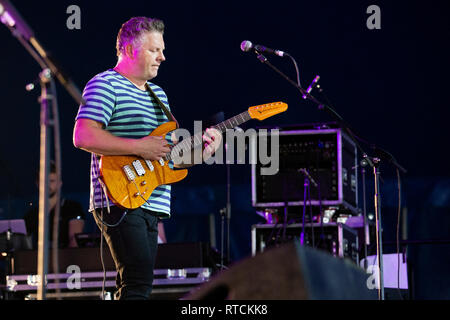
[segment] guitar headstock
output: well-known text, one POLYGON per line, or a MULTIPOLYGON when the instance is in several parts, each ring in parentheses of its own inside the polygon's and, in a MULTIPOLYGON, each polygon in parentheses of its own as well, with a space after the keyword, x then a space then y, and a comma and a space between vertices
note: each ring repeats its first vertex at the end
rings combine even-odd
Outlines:
POLYGON ((272 102, 274 103, 270 103, 249 107, 248 112, 252 119, 254 119, 263 120, 279 113, 283 112, 287 110, 288 106, 286 103, 282 102, 272 102))

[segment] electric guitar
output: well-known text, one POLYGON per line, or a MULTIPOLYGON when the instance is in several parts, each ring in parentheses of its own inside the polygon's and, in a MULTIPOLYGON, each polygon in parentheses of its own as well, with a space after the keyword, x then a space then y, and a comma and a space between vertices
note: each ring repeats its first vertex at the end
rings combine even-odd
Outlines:
MULTIPOLYGON (((118 206, 129 209, 134 209, 139 207, 146 202, 155 188, 161 185, 171 184, 183 180, 187 175, 188 169, 171 169, 168 164, 170 160, 175 160, 179 155, 190 151, 203 143, 203 132, 193 136, 189 139, 185 139, 171 148, 171 152, 159 160, 146 160, 140 157, 132 156, 101 156, 100 163, 100 170, 101 178, 105 186, 110 199, 118 206)), ((244 112, 216 125, 211 127, 218 130, 223 133, 228 129, 232 129, 251 119, 263 120, 267 118, 287 110, 287 104, 282 102, 274 102, 250 107, 244 112)), ((164 136, 168 133, 176 129, 176 122, 170 121, 159 126, 149 134, 152 136, 164 136)))

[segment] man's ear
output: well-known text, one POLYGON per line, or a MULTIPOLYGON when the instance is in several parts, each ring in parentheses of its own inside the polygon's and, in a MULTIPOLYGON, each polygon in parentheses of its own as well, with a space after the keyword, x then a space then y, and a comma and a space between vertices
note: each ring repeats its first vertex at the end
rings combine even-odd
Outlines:
POLYGON ((134 49, 132 45, 133 44, 127 44, 125 47, 125 53, 128 58, 132 59, 134 55, 134 49))

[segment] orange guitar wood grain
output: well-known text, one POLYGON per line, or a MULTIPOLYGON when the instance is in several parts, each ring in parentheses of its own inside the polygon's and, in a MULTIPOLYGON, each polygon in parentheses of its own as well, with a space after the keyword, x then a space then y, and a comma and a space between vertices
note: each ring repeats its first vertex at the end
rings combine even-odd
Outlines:
MULTIPOLYGON (((151 172, 144 159, 136 156, 102 156, 100 162, 100 170, 103 181, 107 187, 107 191, 110 198, 115 204, 123 208, 134 209, 143 205, 157 186, 174 183, 183 179, 187 176, 188 170, 184 169, 179 170, 170 168, 167 161, 163 166, 157 160, 151 162, 155 170, 151 172), (132 164, 136 159, 140 161, 145 170, 145 174, 141 176, 136 176, 134 182, 129 180, 124 172, 123 167, 127 165, 131 167, 134 171, 132 164)), ((172 121, 158 126, 149 136, 161 136, 165 137, 167 133, 176 129, 176 123, 172 121)))

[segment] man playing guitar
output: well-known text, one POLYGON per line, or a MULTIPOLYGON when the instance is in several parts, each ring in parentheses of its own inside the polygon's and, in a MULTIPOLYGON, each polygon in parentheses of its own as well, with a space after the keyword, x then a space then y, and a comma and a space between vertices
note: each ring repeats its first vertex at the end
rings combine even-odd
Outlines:
MULTIPOLYGON (((165 92, 158 86, 149 81, 156 77, 161 63, 165 61, 164 51, 165 47, 163 36, 165 26, 161 20, 142 17, 134 17, 122 25, 117 37, 117 48, 118 62, 114 68, 98 74, 91 79, 84 88, 83 97, 86 103, 80 106, 76 119, 73 138, 75 147, 91 152, 91 168, 90 209, 108 244, 117 269, 116 287, 117 285, 116 299, 148 299, 152 290, 153 272, 157 247, 158 229, 158 219, 170 217, 170 185, 158 185, 151 194, 139 208, 128 209, 111 203, 102 180, 100 156, 110 156, 133 155, 149 161, 161 161, 171 150, 168 145, 174 145, 173 135, 157 136, 149 134, 162 124, 170 120, 162 107, 170 110, 165 92)), ((217 150, 221 141, 220 131, 208 128, 204 137, 205 151, 203 155, 207 158, 217 150)))

